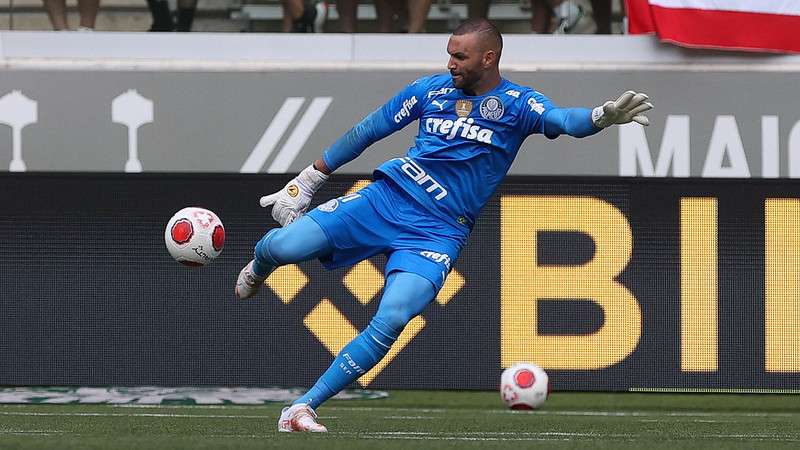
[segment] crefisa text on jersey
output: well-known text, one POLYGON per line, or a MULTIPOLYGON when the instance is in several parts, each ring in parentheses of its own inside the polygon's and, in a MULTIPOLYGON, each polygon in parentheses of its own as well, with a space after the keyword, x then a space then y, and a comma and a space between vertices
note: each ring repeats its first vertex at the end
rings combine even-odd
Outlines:
POLYGON ((454 121, 453 120, 437 118, 428 118, 425 122, 425 127, 428 132, 446 135, 445 138, 449 140, 453 139, 461 129, 460 137, 488 144, 492 143, 493 130, 482 128, 477 125, 473 125, 475 119, 469 118, 459 118, 454 121))
POLYGON ((418 103, 416 96, 412 96, 412 97, 403 101, 402 108, 395 114, 394 119, 394 123, 400 123, 404 117, 409 117, 411 109, 418 103))

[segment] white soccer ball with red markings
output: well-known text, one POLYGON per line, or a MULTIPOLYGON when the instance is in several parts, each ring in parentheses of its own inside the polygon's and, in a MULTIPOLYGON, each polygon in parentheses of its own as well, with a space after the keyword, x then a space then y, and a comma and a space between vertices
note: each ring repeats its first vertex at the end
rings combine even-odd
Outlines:
POLYGON ((169 221, 165 230, 165 242, 170 255, 177 261, 188 266, 203 266, 208 264, 218 257, 224 247, 225 237, 225 232, 223 224, 217 215, 211 211, 200 207, 187 207, 177 212, 169 221))
POLYGON ((548 398, 550 392, 548 374, 540 367, 531 363, 516 363, 502 372, 500 390, 502 399, 510 409, 529 410, 540 408, 548 398))

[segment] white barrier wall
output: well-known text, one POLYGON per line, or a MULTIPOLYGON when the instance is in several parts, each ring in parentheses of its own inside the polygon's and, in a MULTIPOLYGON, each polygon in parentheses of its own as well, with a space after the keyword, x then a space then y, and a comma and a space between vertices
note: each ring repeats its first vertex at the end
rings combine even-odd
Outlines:
MULTIPOLYGON (((376 34, 255 34, 201 33, 179 34, 129 33, 90 33, 24 32, 0 31, 0 60, 5 68, 66 68, 64 61, 72 59, 73 69, 83 68, 81 61, 94 60, 93 68, 117 68, 116 64, 127 59, 131 62, 158 61, 166 65, 180 61, 184 64, 196 64, 195 70, 239 70, 250 64, 262 67, 279 66, 289 63, 306 68, 327 68, 358 69, 360 64, 389 65, 404 69, 442 67, 446 60, 447 34, 396 35, 376 34)), ((687 49, 660 43, 652 36, 537 35, 504 35, 503 69, 512 70, 529 70, 540 68, 587 66, 600 66, 608 68, 670 67, 679 70, 707 70, 714 67, 731 70, 800 71, 800 55, 757 54, 687 49)))

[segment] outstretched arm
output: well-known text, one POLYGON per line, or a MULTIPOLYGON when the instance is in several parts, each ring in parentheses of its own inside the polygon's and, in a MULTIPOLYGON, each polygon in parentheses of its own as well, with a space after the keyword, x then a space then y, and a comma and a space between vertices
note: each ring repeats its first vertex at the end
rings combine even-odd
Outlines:
POLYGON ((594 109, 584 108, 563 108, 555 106, 545 97, 535 91, 527 103, 531 106, 531 115, 527 123, 531 125, 530 133, 541 133, 552 139, 564 134, 579 138, 592 135, 609 126, 635 122, 645 126, 650 124, 644 113, 653 108, 646 94, 626 91, 615 101, 608 101, 594 109), (538 118, 534 113, 539 113, 538 118))
POLYGON ((632 91, 626 91, 615 101, 608 101, 594 109, 582 108, 555 108, 547 111, 544 117, 545 135, 552 138, 560 134, 566 134, 576 137, 584 137, 594 134, 611 125, 635 122, 645 126, 649 125, 649 120, 643 113, 653 108, 652 104, 646 101, 650 98, 645 93, 636 93, 632 91))
POLYGON ((552 139, 562 134, 566 134, 578 138, 586 137, 601 131, 601 128, 595 126, 591 120, 592 110, 587 108, 563 108, 558 107, 547 110, 543 116, 544 122, 544 132, 545 136, 552 139))
POLYGON ((321 160, 331 173, 343 165, 357 158, 367 147, 404 127, 406 123, 399 126, 400 122, 396 123, 391 118, 385 117, 390 114, 392 104, 396 103, 395 99, 371 113, 337 140, 327 149, 323 153, 321 160))
POLYGON ((323 152, 323 157, 314 161, 313 167, 324 174, 329 175, 338 168, 358 157, 366 148, 397 130, 389 122, 382 118, 382 108, 372 113, 338 139, 332 146, 323 152))
POLYGON ((305 169, 278 192, 262 197, 259 204, 264 207, 272 206, 272 217, 283 226, 292 222, 305 213, 309 206, 313 195, 336 169, 358 157, 364 150, 375 142, 401 129, 416 119, 420 115, 422 95, 414 82, 384 105, 370 114, 336 141, 332 146, 323 152, 323 156, 305 169))

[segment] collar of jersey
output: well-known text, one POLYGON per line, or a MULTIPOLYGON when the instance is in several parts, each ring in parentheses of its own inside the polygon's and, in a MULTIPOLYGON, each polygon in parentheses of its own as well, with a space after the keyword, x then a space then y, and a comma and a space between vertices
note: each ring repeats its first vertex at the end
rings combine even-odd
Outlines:
POLYGON ((456 88, 463 97, 468 98, 480 98, 488 96, 494 94, 498 91, 502 90, 502 89, 510 82, 501 76, 501 81, 496 87, 489 91, 483 94, 479 95, 473 95, 475 96, 465 94, 463 90, 456 88))

